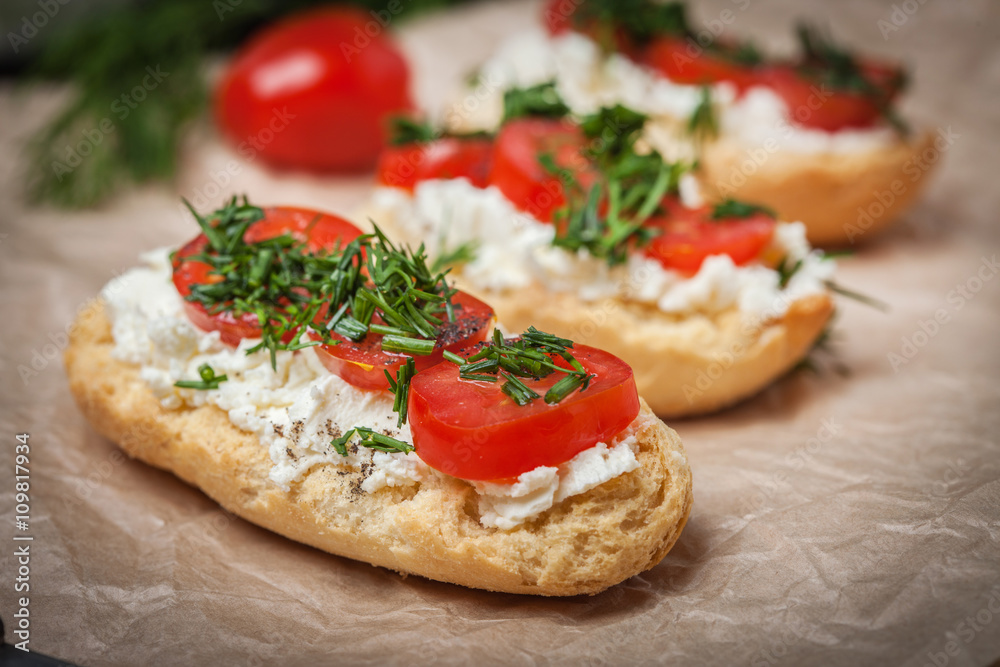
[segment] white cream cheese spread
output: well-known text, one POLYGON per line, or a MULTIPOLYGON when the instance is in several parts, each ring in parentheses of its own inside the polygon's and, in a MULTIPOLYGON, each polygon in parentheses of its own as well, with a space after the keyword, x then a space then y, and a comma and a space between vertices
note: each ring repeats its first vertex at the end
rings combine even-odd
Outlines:
MULTIPOLYGON (((222 343, 217 332, 205 333, 193 325, 184 313, 183 302, 172 283, 167 249, 147 253, 141 257, 144 265, 130 270, 103 293, 112 327, 115 359, 141 366, 141 376, 166 410, 212 404, 225 411, 234 427, 255 435, 268 450, 273 464, 269 479, 286 490, 318 464, 348 465, 367 472, 360 489, 373 494, 384 487, 410 486, 439 473, 426 466, 416 454, 387 453, 351 446, 345 458, 332 449, 329 442, 354 426, 365 426, 406 442, 413 442, 408 425, 398 427, 389 392, 359 390, 325 369, 312 350, 277 352, 275 369, 266 350, 245 354, 260 341, 244 339, 237 349, 222 343), (175 388, 177 380, 198 380, 198 368, 205 363, 229 378, 214 390, 175 388)), ((634 452, 637 421, 610 443, 599 443, 557 467, 525 472, 514 485, 474 483, 480 498, 482 524, 510 530, 562 500, 577 495, 639 466, 634 452)))

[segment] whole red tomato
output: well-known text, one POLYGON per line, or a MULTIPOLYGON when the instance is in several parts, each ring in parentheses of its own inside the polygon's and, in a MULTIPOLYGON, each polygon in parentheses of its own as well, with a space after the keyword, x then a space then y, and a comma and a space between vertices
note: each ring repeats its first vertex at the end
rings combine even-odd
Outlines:
POLYGON ((216 90, 215 113, 219 127, 245 158, 259 156, 275 166, 324 171, 364 170, 373 167, 386 138, 386 120, 389 115, 414 108, 409 93, 410 70, 405 60, 377 17, 349 8, 324 8, 293 15, 258 32, 240 49, 226 70, 216 90))

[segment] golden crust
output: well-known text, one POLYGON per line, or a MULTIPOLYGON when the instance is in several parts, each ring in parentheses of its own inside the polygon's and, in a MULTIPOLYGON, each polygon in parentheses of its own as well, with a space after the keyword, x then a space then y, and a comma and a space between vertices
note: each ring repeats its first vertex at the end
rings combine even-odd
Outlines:
POLYGON ((387 488, 371 494, 360 491, 361 472, 333 465, 316 466, 287 492, 269 481, 270 457, 254 436, 235 429, 224 412, 213 406, 166 411, 139 377, 138 367, 115 360, 109 322, 98 304, 77 321, 64 359, 72 393, 95 429, 118 444, 131 456, 169 471, 205 492, 229 511, 263 527, 325 551, 431 579, 502 592, 556 596, 596 593, 656 565, 675 543, 688 518, 692 500, 690 472, 682 444, 674 431, 656 419, 643 402, 644 421, 638 433, 640 468, 562 502, 525 525, 508 532, 483 527, 478 521, 474 490, 466 483, 452 479, 437 479, 406 488, 387 488))
POLYGON ((665 314, 656 307, 627 302, 614 298, 586 303, 573 294, 548 292, 538 285, 525 291, 501 292, 477 290, 463 284, 459 273, 456 283, 495 307, 500 323, 512 333, 531 326, 612 352, 632 366, 639 392, 657 415, 665 418, 696 415, 716 411, 757 393, 804 358, 832 315, 832 300, 824 294, 807 297, 791 303, 784 317, 754 320, 732 309, 712 318, 701 315, 678 317, 665 314))
POLYGON ((724 138, 706 145, 701 158, 700 180, 708 199, 732 197, 766 205, 776 210, 779 219, 804 222, 810 243, 822 246, 842 246, 868 239, 894 221, 919 196, 927 179, 929 161, 923 161, 918 157, 933 146, 937 136, 932 132, 925 132, 910 140, 871 150, 845 153, 800 153, 784 150, 769 152, 763 147, 753 147, 734 139, 724 138))

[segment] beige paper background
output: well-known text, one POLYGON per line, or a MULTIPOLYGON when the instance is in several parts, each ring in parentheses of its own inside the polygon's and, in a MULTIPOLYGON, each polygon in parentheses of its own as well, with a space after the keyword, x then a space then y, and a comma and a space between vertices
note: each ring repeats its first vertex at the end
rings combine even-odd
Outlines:
MULTIPOLYGON (((655 569, 593 598, 550 600, 484 593, 396 574, 315 551, 228 516, 202 494, 164 473, 131 461, 91 430, 72 403, 59 359, 45 362, 80 306, 146 249, 181 242, 195 233, 177 198, 203 196, 234 155, 206 124, 195 129, 185 150, 185 170, 174 186, 129 190, 100 209, 73 213, 29 206, 23 198, 21 145, 54 106, 52 91, 17 93, 8 82, 0 86, 0 332, 0 437, 4 459, 0 461, 0 614, 10 627, 13 610, 13 435, 31 433, 32 648, 85 665, 651 664, 984 665, 1000 658, 1000 595, 1000 280, 984 261, 1000 251, 997 145, 1000 131, 1000 6, 987 0, 895 2, 917 12, 884 40, 877 21, 891 19, 893 2, 714 0, 698 3, 696 14, 705 20, 733 10, 733 29, 779 47, 788 45, 792 14, 829 24, 846 41, 911 63, 917 79, 906 108, 916 122, 957 132, 925 197, 896 229, 843 262, 839 281, 892 304, 888 315, 843 301, 837 347, 852 376, 795 374, 736 409, 715 417, 673 423, 687 445, 695 478, 695 503, 690 522, 673 552, 655 569), (941 309, 949 318, 896 373, 887 358, 941 309), (991 277, 960 307, 950 292, 960 285, 975 287, 979 271, 991 277), (39 374, 23 383, 17 371, 38 352, 39 374)), ((436 110, 464 73, 491 52, 502 37, 535 20, 534 3, 479 4, 403 26, 402 40, 416 67, 418 98, 436 110)), ((365 199, 369 178, 330 179, 271 173, 258 164, 239 163, 227 191, 248 192, 258 200, 349 211, 365 199)))

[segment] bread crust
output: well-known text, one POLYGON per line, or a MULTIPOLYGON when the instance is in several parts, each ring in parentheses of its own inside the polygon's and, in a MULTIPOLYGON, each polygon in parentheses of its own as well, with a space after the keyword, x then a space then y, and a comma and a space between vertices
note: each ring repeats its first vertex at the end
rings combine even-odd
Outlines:
POLYGON ((202 490, 227 510, 251 522, 316 548, 401 572, 492 591, 550 596, 594 594, 656 565, 675 543, 689 516, 692 501, 691 476, 684 449, 676 433, 654 417, 643 401, 641 414, 647 417, 637 432, 639 468, 559 504, 511 532, 480 525, 475 494, 470 484, 451 478, 436 478, 413 486, 366 493, 360 490, 363 472, 331 464, 316 466, 286 492, 268 479, 271 458, 255 436, 236 429, 223 411, 212 405, 166 411, 140 377, 138 367, 114 359, 110 324, 100 303, 93 304, 74 325, 64 360, 72 394, 95 429, 122 447, 128 455, 170 472, 202 490))
POLYGON ((711 318, 703 315, 678 316, 666 314, 653 305, 628 302, 615 298, 590 303, 569 292, 552 292, 537 284, 526 290, 501 292, 480 290, 464 283, 460 273, 455 273, 456 284, 494 306, 500 323, 511 331, 522 331, 530 325, 616 354, 633 368, 638 389, 655 413, 664 418, 690 416, 717 411, 757 393, 805 357, 833 313, 833 302, 827 294, 816 294, 791 303, 783 317, 752 319, 733 308, 711 318))
POLYGON ((928 180, 929 166, 918 170, 915 180, 912 165, 925 165, 918 157, 933 146, 937 135, 929 131, 891 145, 862 151, 805 153, 782 150, 770 153, 734 138, 723 137, 706 145, 701 156, 699 178, 707 198, 715 200, 730 197, 767 205, 777 212, 779 219, 804 222, 810 244, 828 247, 842 246, 868 240, 888 226, 919 196, 928 180), (752 159, 749 151, 755 148, 767 155, 763 160, 752 159))

